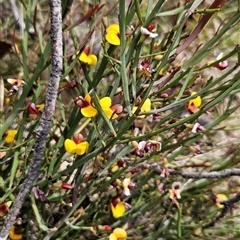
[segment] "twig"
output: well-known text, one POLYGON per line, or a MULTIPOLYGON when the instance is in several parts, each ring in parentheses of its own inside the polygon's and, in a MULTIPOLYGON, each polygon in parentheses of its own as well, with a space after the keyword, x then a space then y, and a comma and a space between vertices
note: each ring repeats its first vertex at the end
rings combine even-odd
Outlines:
MULTIPOLYGON (((240 176, 240 169, 234 168, 230 169, 227 169, 222 171, 206 172, 182 172, 177 170, 169 169, 168 170, 169 175, 176 175, 180 176, 184 178, 202 179, 205 178, 220 178, 232 176, 240 176)), ((157 163, 149 164, 145 163, 141 163, 137 168, 149 169, 150 170, 161 173, 164 169, 161 165, 157 163)))
POLYGON ((240 201, 240 193, 238 193, 233 197, 228 199, 228 200, 221 202, 219 203, 225 206, 224 207, 219 215, 212 221, 208 224, 202 227, 204 229, 211 227, 212 227, 219 221, 226 216, 226 215, 232 208, 235 203, 240 201))
POLYGON ((35 148, 32 161, 29 167, 28 173, 9 213, 5 220, 2 228, 0 234, 0 240, 6 240, 9 232, 28 194, 32 187, 33 183, 37 178, 39 174, 39 170, 41 162, 43 157, 46 139, 49 131, 56 102, 57 95, 60 79, 62 72, 62 60, 63 56, 62 43, 62 25, 61 4, 61 0, 49 0, 50 9, 51 25, 51 43, 52 49, 51 72, 46 96, 45 107, 40 120, 39 125, 36 132, 36 141, 35 148))

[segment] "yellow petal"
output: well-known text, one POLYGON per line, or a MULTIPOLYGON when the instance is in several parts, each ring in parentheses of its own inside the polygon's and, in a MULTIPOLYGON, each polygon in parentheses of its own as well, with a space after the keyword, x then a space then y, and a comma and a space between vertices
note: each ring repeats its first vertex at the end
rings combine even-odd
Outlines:
POLYGON ((135 113, 138 107, 134 106, 132 109, 132 113, 135 113))
POLYGON ((216 197, 216 201, 215 205, 219 208, 224 208, 224 205, 219 203, 220 202, 224 201, 228 199, 226 195, 222 194, 217 194, 216 197))
POLYGON ((110 97, 106 97, 102 98, 99 102, 102 108, 103 109, 107 109, 111 107, 111 105, 112 101, 110 97))
POLYGON ((41 111, 44 107, 44 104, 40 104, 36 105, 36 108, 41 111))
POLYGON ((116 35, 118 34, 110 33, 112 32, 106 34, 106 39, 110 44, 118 46, 120 45, 120 40, 118 36, 116 35))
POLYGON ((83 141, 85 142, 82 142, 76 145, 76 154, 78 155, 82 155, 86 153, 89 147, 89 143, 87 141, 83 141))
POLYGON ((76 152, 76 147, 77 147, 75 142, 69 139, 66 139, 64 143, 65 148, 68 153, 75 154, 76 152))
POLYGON ((109 236, 109 240, 118 240, 116 236, 114 235, 116 234, 111 233, 109 236))
POLYGON ((151 101, 148 97, 143 104, 141 108, 142 113, 143 112, 146 112, 151 110, 151 101))
POLYGON ((127 232, 122 228, 115 228, 113 232, 114 235, 118 238, 123 238, 123 239, 127 237, 127 232))
MULTIPOLYGON (((188 107, 192 105, 194 105, 195 108, 196 106, 196 108, 200 106, 201 106, 202 101, 200 96, 197 97, 189 101, 188 107)), ((192 96, 198 93, 195 92, 192 92, 191 95, 192 96)))
POLYGON ((120 28, 118 24, 113 24, 109 26, 106 30, 107 33, 111 32, 117 34, 121 33, 120 32, 120 28))
POLYGON ((90 105, 89 106, 82 108, 81 107, 81 112, 83 116, 88 117, 92 117, 96 116, 97 112, 97 110, 93 107, 90 105))
POLYGON ((14 140, 15 137, 17 133, 17 130, 8 130, 6 133, 6 135, 4 139, 5 143, 7 144, 11 144, 14 140))
POLYGON ((89 58, 89 63, 88 64, 92 66, 96 65, 97 61, 97 56, 93 54, 91 54, 87 57, 89 58))
POLYGON ((114 119, 118 118, 118 115, 113 113, 115 112, 110 108, 107 109, 103 109, 103 110, 107 116, 109 120, 110 119, 114 119))
POLYGON ((82 52, 79 58, 79 60, 85 63, 89 64, 89 58, 85 52, 82 52))
POLYGON ((123 203, 122 202, 118 202, 120 203, 116 203, 118 204, 114 207, 112 203, 110 204, 112 213, 113 215, 113 217, 118 218, 124 215, 125 211, 125 207, 123 203))
POLYGON ((91 98, 90 94, 86 94, 86 97, 85 95, 84 99, 87 103, 91 105, 91 98))
POLYGON ((15 231, 15 227, 13 226, 9 232, 9 238, 12 240, 22 240, 23 239, 23 235, 21 234, 16 234, 15 231))

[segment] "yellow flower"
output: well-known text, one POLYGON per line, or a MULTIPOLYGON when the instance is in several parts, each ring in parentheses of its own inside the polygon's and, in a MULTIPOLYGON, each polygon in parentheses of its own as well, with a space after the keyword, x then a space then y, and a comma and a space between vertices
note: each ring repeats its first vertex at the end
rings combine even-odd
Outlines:
POLYGON ((85 52, 82 52, 79 58, 80 61, 88 64, 89 65, 93 66, 96 65, 97 61, 97 56, 93 54, 89 54, 88 56, 85 52))
POLYGON ((113 232, 113 233, 110 234, 109 239, 110 240, 125 240, 127 236, 127 232, 122 228, 115 228, 113 232))
MULTIPOLYGON (((190 100, 188 104, 187 109, 188 109, 190 113, 194 113, 198 111, 198 107, 200 107, 202 102, 202 100, 200 96, 199 96, 195 98, 190 100)), ((192 92, 191 95, 192 96, 196 95, 198 93, 196 92, 192 92)))
POLYGON ((100 99, 99 104, 100 102, 100 105, 105 113, 107 115, 108 119, 115 119, 119 116, 111 109, 112 102, 111 98, 107 97, 103 97, 105 98, 100 99))
POLYGON ((114 206, 112 202, 111 201, 110 205, 112 213, 114 218, 118 218, 123 216, 125 212, 125 207, 123 203, 121 202, 119 202, 114 206))
POLYGON ((12 240, 22 240, 23 238, 23 234, 17 233, 15 231, 15 227, 14 226, 10 229, 9 234, 9 238, 12 240))
POLYGON ((122 228, 116 228, 112 231, 114 232, 110 234, 109 239, 110 240, 122 240, 126 239, 127 235, 127 232, 122 228))
POLYGON ((77 144, 73 141, 69 139, 66 139, 64 143, 65 148, 67 152, 73 154, 82 155, 86 153, 89 147, 89 143, 86 141, 81 142, 77 144))
POLYGON ((6 133, 6 135, 4 139, 5 143, 7 144, 11 144, 14 140, 15 137, 17 133, 17 130, 8 130, 6 133))
MULTIPOLYGON (((80 97, 76 98, 74 102, 81 110, 81 113, 86 117, 92 117, 96 116, 98 112, 93 103, 91 96, 88 93, 84 98, 80 97)), ((111 98, 107 97, 105 97, 101 99, 100 98, 99 103, 100 105, 103 110, 109 119, 116 119, 118 116, 111 108, 112 101, 111 98)))
POLYGON ((120 40, 119 35, 120 33, 120 29, 118 24, 113 24, 109 26, 106 30, 106 39, 110 44, 118 46, 120 45, 120 40))
POLYGON ((217 194, 215 200, 215 205, 219 208, 224 208, 224 205, 219 203, 228 199, 226 195, 222 194, 217 194))
MULTIPOLYGON (((143 112, 147 112, 151 110, 151 101, 148 97, 143 104, 141 108, 141 113, 143 112)), ((135 113, 138 107, 139 106, 134 106, 132 110, 132 113, 135 113)), ((144 115, 140 115, 140 116, 137 117, 139 118, 144 118, 144 115)))
POLYGON ((96 65, 97 61, 97 56, 93 54, 90 54, 90 48, 88 45, 83 51, 80 56, 79 59, 80 61, 89 65, 92 66, 96 65))

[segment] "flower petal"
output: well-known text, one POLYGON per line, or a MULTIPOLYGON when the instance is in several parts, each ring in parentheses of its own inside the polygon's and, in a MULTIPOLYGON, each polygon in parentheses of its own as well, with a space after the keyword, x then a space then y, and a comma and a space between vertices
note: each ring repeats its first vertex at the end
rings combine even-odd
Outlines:
POLYGON ((125 188, 127 188, 131 181, 131 178, 125 178, 122 182, 122 186, 125 188))
POLYGON ((110 108, 111 106, 112 101, 110 97, 105 97, 103 98, 99 101, 99 102, 103 110, 106 109, 110 108))
MULTIPOLYGON (((197 97, 189 101, 188 106, 189 107, 192 105, 196 108, 200 106, 201 106, 202 101, 200 96, 197 97)), ((192 91, 191 96, 193 96, 198 93, 195 92, 193 92, 192 91)))
POLYGON ((92 66, 96 65, 97 61, 97 56, 93 54, 91 54, 87 57, 89 58, 89 63, 88 64, 92 66))
POLYGON ((151 38, 156 38, 158 35, 158 33, 150 33, 149 36, 151 38))
POLYGON ((90 60, 89 61, 89 56, 84 52, 82 52, 79 58, 80 61, 85 63, 89 64, 90 60))
POLYGON ((85 95, 84 99, 90 106, 91 104, 91 100, 92 102, 90 94, 86 94, 86 97, 85 95))
POLYGON ((108 33, 112 32, 111 33, 119 34, 120 32, 120 28, 118 24, 111 24, 106 30, 107 34, 108 33))
POLYGON ((12 240, 22 240, 23 238, 23 234, 19 234, 15 233, 15 226, 12 226, 12 227, 9 232, 9 238, 12 240))
POLYGON ((123 189, 123 192, 125 196, 130 196, 131 194, 130 189, 126 187, 126 188, 123 189))
POLYGON ((151 101, 148 97, 143 104, 141 108, 142 113, 143 112, 146 112, 151 110, 151 101))
POLYGON ((114 114, 114 111, 110 108, 106 109, 103 109, 109 120, 110 119, 112 120, 118 118, 118 116, 115 112, 114 114))
POLYGON ((115 228, 113 232, 114 235, 118 238, 126 238, 127 236, 127 232, 122 228, 115 228))
POLYGON ((132 113, 135 113, 138 107, 136 106, 135 105, 132 109, 132 113))
POLYGON ((149 36, 151 38, 156 38, 158 35, 158 33, 153 33, 146 28, 142 27, 140 28, 141 34, 149 36))
POLYGON ((149 35, 151 32, 146 28, 142 27, 140 28, 141 34, 145 35, 149 35))
POLYGON ((83 141, 85 142, 82 142, 76 145, 76 154, 78 155, 82 155, 86 153, 89 147, 89 143, 87 141, 83 141))
POLYGON ((125 207, 123 203, 122 202, 118 202, 120 203, 116 203, 118 204, 114 207, 112 203, 110 204, 112 213, 114 218, 118 218, 124 215, 125 211, 125 207))
POLYGON ((114 235, 116 234, 111 233, 109 236, 109 240, 118 240, 116 236, 114 235))
POLYGON ((82 108, 81 107, 81 112, 83 116, 88 117, 92 117, 96 116, 97 112, 97 110, 93 107, 90 105, 89 106, 82 108))
POLYGON ((107 33, 106 35, 106 39, 110 44, 118 46, 120 45, 120 40, 117 34, 113 33, 109 32, 111 33, 107 33))
POLYGON ((6 133, 6 135, 4 139, 5 143, 7 144, 11 144, 14 140, 15 137, 17 133, 17 130, 8 130, 6 133))
POLYGON ((228 198, 226 195, 222 194, 217 194, 216 197, 216 201, 215 205, 219 208, 224 208, 224 205, 219 203, 220 202, 227 200, 228 198))
POLYGON ((66 139, 64 143, 65 148, 68 153, 75 154, 76 152, 76 148, 77 146, 74 141, 70 140, 71 139, 66 139))
POLYGON ((42 109, 43 111, 44 105, 45 104, 40 104, 36 105, 36 108, 41 111, 42 109))

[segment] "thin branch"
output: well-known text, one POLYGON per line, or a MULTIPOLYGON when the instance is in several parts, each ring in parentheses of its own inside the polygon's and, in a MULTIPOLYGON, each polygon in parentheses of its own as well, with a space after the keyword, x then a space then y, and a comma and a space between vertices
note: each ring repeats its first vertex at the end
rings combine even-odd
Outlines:
POLYGON ((50 9, 51 25, 51 40, 52 52, 51 67, 51 71, 46 98, 44 110, 41 117, 36 133, 36 142, 32 161, 29 167, 28 173, 18 194, 8 215, 5 220, 2 228, 0 234, 0 240, 6 240, 9 232, 28 194, 32 187, 34 181, 38 178, 40 165, 43 157, 47 135, 49 131, 52 120, 53 113, 54 113, 57 95, 60 79, 62 72, 62 61, 63 57, 62 42, 62 25, 61 4, 61 0, 49 0, 50 9))
POLYGON ((219 203, 225 206, 224 207, 219 215, 212 221, 206 225, 201 228, 205 229, 211 227, 212 227, 223 218, 225 217, 227 213, 231 210, 234 204, 240 201, 240 193, 237 193, 236 195, 231 198, 230 198, 227 200, 219 203))
MULTIPOLYGON (((182 172, 177 170, 169 169, 167 170, 169 175, 175 175, 180 176, 184 178, 192 178, 196 179, 211 178, 221 178, 233 176, 240 176, 240 169, 234 168, 230 169, 227 169, 222 171, 206 172, 182 172)), ((148 169, 157 172, 162 173, 162 172, 164 169, 164 167, 157 163, 150 164, 144 163, 142 163, 137 166, 137 168, 139 168, 148 169)))

